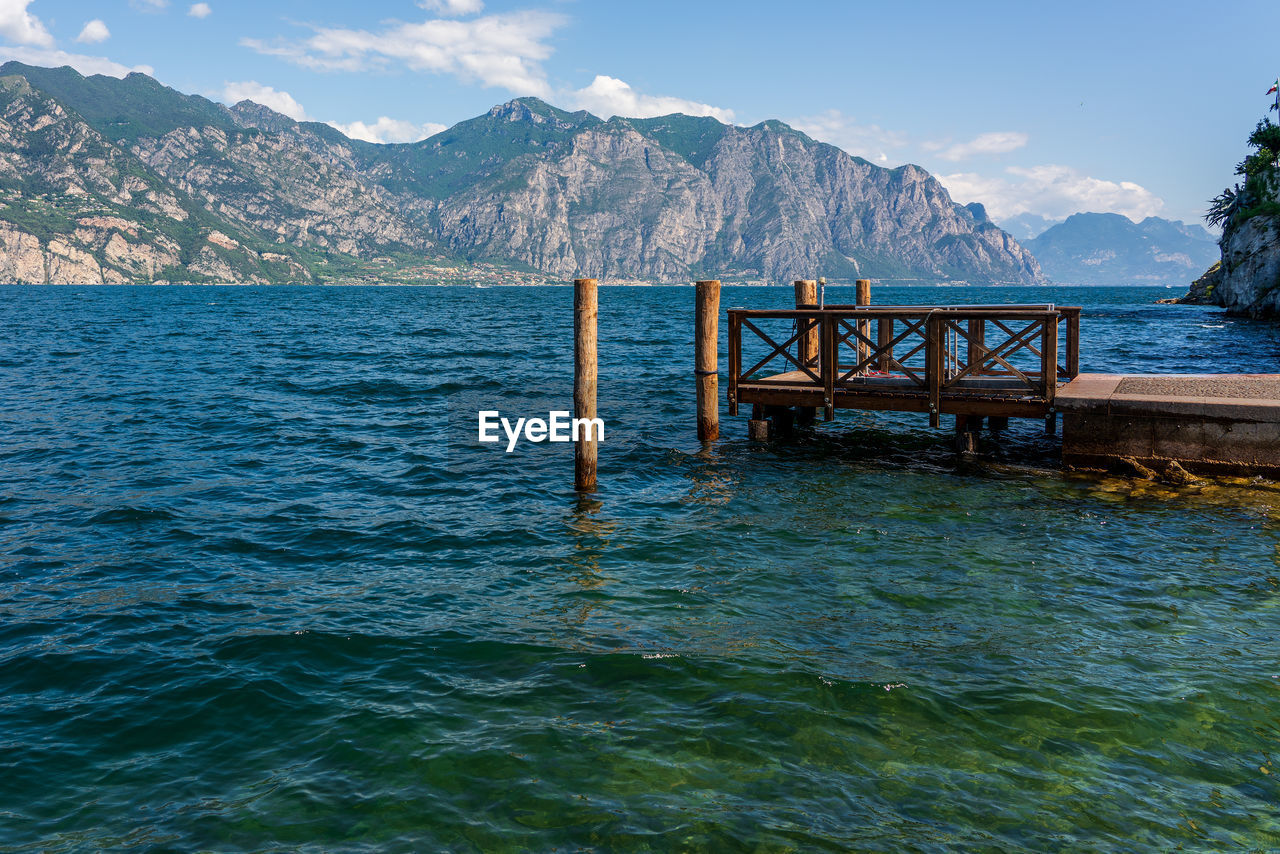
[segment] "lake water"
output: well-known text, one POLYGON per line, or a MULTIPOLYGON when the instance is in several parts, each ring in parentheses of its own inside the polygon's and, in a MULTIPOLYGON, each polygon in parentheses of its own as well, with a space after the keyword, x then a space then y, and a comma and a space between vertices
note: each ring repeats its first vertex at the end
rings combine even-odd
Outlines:
MULTIPOLYGON (((694 437, 691 288, 601 288, 600 493, 584 501, 573 494, 571 445, 523 445, 512 453, 474 441, 477 409, 525 417, 572 405, 571 288, 52 288, 0 289, 0 850, 689 850, 1197 850, 1280 849, 1280 484, 1230 479, 1182 489, 1058 471, 1042 423, 1014 423, 1007 443, 965 463, 924 417, 848 413, 789 444, 750 444, 744 417, 722 419, 722 440, 704 451, 694 437)), ((1047 302, 1083 305, 1082 369, 1145 372, 1280 371, 1280 327, 1224 317, 1215 309, 1151 304, 1175 291, 1149 288, 876 288, 876 303, 1047 302)), ((791 288, 724 288, 722 307, 788 307, 791 288)))

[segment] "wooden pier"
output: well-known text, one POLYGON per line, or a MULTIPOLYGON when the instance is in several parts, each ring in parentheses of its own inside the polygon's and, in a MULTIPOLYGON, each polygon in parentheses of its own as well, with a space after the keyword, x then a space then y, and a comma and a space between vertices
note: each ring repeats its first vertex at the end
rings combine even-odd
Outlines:
POLYGON ((792 310, 728 310, 728 404, 733 416, 744 403, 753 406, 749 435, 766 439, 772 429, 815 419, 819 411, 830 422, 838 409, 926 412, 936 428, 944 415, 954 415, 959 450, 977 450, 977 432, 986 418, 994 430, 1014 417, 1045 419, 1046 431, 1055 432, 1058 413, 1063 412, 1063 461, 1071 467, 1146 472, 1258 474, 1280 478, 1280 374, 1127 376, 1080 373, 1080 308, 1049 305, 870 306, 868 289, 859 286, 857 305, 815 305, 815 281, 796 282, 797 307, 792 310))
POLYGON ((832 420, 836 409, 882 410, 929 413, 931 424, 938 427, 943 415, 954 414, 961 429, 968 419, 1044 418, 1052 430, 1058 387, 1079 374, 1080 308, 1046 305, 948 306, 802 305, 793 310, 729 309, 728 400, 731 415, 743 404, 753 405, 753 419, 799 417, 821 410, 825 420, 832 420))

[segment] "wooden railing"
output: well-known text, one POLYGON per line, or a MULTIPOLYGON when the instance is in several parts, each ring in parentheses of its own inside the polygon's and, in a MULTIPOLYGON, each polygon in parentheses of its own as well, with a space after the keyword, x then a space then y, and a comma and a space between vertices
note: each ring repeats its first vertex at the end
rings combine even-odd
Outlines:
POLYGON ((820 388, 827 419, 833 417, 836 393, 927 398, 931 420, 936 424, 946 396, 1033 399, 1051 411, 1058 383, 1079 373, 1079 308, 1044 305, 1016 306, 836 306, 803 306, 794 310, 729 310, 729 400, 732 413, 736 413, 740 385, 794 389, 811 394, 820 388), (743 329, 749 334, 755 353, 744 359, 751 366, 744 368, 743 329))

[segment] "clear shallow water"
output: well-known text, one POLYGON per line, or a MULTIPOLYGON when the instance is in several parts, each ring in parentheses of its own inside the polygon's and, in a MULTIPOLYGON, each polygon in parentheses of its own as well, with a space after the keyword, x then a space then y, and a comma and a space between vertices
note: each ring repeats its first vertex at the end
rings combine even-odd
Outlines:
MULTIPOLYGON (((601 493, 587 501, 572 494, 572 448, 524 445, 512 455, 473 441, 477 408, 528 417, 571 403, 571 289, 0 288, 0 723, 0 850, 823 850, 1270 849, 1280 847, 1280 486, 1229 480, 1181 490, 1056 472, 1053 444, 1030 422, 981 462, 960 464, 922 416, 848 415, 789 446, 748 444, 744 419, 723 419, 721 443, 704 452, 694 438, 690 288, 602 289, 600 408, 611 429, 601 452, 601 493)), ((876 289, 876 302, 1052 302, 1083 305, 1084 370, 1277 371, 1280 330, 1201 308, 1150 305, 1165 288, 876 289)), ((725 289, 721 306, 786 307, 791 289, 725 289)))

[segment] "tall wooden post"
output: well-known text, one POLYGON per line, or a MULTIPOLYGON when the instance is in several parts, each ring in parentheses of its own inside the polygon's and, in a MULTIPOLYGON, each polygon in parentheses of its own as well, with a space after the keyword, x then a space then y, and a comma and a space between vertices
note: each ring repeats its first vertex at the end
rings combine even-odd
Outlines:
POLYGON ((697 380, 697 426, 699 439, 704 442, 714 441, 719 437, 718 364, 718 323, 720 280, 708 280, 696 282, 695 345, 695 373, 697 380))
POLYGON ((877 324, 877 348, 880 352, 878 371, 888 373, 894 369, 893 348, 892 343, 894 339, 894 326, 895 322, 892 317, 881 317, 877 324))
MULTIPOLYGON (((807 323, 811 324, 798 340, 798 351, 797 356, 800 362, 807 366, 813 366, 817 363, 819 348, 819 333, 817 324, 812 321, 799 320, 801 324, 807 323)), ((816 280, 798 280, 794 282, 796 309, 811 306, 816 306, 818 302, 817 285, 816 280)))
MULTIPOLYGON (((856 292, 855 301, 857 306, 869 306, 871 301, 870 292, 870 279, 857 279, 856 284, 856 292)), ((870 346, 863 340, 859 340, 857 348, 857 360, 859 365, 869 357, 871 350, 870 346)), ((870 320, 859 320, 857 326, 860 339, 870 339, 870 320)), ((867 366, 861 373, 865 373, 873 367, 867 366)))
POLYGON ((985 349, 985 332, 986 320, 981 318, 972 318, 968 321, 967 338, 967 357, 966 367, 972 368, 970 376, 976 377, 985 373, 986 354, 985 349))
POLYGON ((817 280, 795 280, 794 285, 796 307, 800 308, 803 306, 817 306, 818 302, 817 285, 817 280))
POLYGON ((1046 434, 1053 435, 1056 431, 1056 423, 1057 419, 1055 406, 1058 374, 1058 317, 1054 314, 1050 319, 1046 319, 1042 325, 1043 332, 1042 343, 1042 375, 1044 386, 1044 395, 1049 405, 1049 412, 1045 421, 1046 434))
POLYGON ((1067 378, 1072 379, 1079 374, 1079 344, 1080 322, 1080 307, 1074 307, 1060 310, 1066 312, 1066 336, 1065 347, 1067 378))
POLYGON ((930 426, 936 428, 940 426, 941 412, 941 386, 945 355, 944 325, 945 319, 941 314, 930 312, 925 321, 926 337, 926 377, 929 399, 930 426))
MULTIPOLYGON (((821 375, 819 360, 820 331, 818 321, 798 319, 797 323, 801 325, 803 331, 797 343, 797 357, 801 364, 813 370, 815 374, 821 375)), ((794 284, 796 309, 812 308, 818 305, 818 284, 816 280, 796 280, 794 284)), ((816 418, 816 407, 796 407, 796 415, 801 424, 807 426, 816 418)))
MULTIPOLYGON (((597 382, 598 378, 597 325, 598 310, 597 279, 577 279, 574 284, 575 376, 574 395, 575 417, 581 419, 593 419, 597 417, 597 382)), ((595 492, 597 484, 597 445, 595 432, 585 427, 575 441, 575 489, 581 492, 595 492)))

